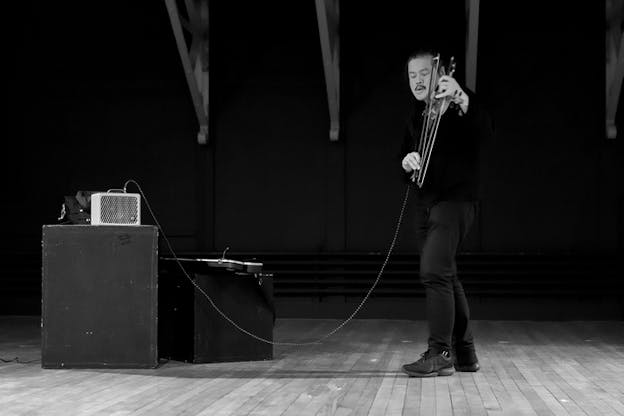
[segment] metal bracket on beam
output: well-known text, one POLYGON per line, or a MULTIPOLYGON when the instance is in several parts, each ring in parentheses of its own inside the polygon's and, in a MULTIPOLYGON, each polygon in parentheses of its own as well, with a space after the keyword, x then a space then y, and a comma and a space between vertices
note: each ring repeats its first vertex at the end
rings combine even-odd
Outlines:
POLYGON ((208 0, 185 0, 188 17, 188 21, 180 16, 176 0, 165 0, 171 24, 187 82, 200 128, 197 136, 198 144, 208 144, 209 108, 209 24, 209 15, 208 0), (192 34, 191 48, 187 47, 183 29, 188 30, 192 34))
POLYGON ((479 20, 479 0, 465 0, 467 22, 466 29, 466 43, 465 48, 466 52, 465 77, 467 86, 471 91, 476 91, 477 63, 478 38, 479 20))
POLYGON ((337 141, 339 138, 340 126, 340 78, 339 59, 340 55, 339 28, 339 0, 316 0, 316 5, 317 17, 324 68, 330 119, 330 141, 337 141))

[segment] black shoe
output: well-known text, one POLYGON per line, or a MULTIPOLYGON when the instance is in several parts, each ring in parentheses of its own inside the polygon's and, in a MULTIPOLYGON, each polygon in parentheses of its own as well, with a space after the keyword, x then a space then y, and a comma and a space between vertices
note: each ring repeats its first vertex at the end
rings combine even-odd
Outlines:
POLYGON ((454 365, 455 370, 462 372, 477 372, 480 368, 478 360, 474 351, 470 350, 462 354, 458 350, 454 355, 453 359, 454 365))
POLYGON ((477 372, 480 368, 480 366, 478 362, 474 362, 476 363, 462 364, 455 363, 454 367, 457 371, 462 372, 477 372))
POLYGON ((414 363, 402 365, 402 369, 409 377, 423 377, 446 376, 450 376, 455 372, 451 355, 448 351, 444 351, 438 354, 434 354, 429 350, 422 354, 420 359, 414 363))

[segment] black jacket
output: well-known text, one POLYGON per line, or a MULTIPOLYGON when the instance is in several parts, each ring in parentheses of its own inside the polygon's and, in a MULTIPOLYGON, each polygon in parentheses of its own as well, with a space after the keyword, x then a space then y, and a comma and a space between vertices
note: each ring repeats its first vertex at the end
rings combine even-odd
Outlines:
MULTIPOLYGON (((469 96, 469 102, 468 111, 464 114, 460 114, 459 107, 452 105, 442 116, 423 186, 419 191, 422 197, 439 201, 444 200, 478 200, 482 193, 480 181, 480 161, 484 145, 491 140, 493 134, 492 125, 488 114, 478 101, 477 97, 471 91, 465 91, 469 96)), ((407 122, 400 154, 401 161, 406 154, 417 150, 421 132, 425 103, 417 101, 407 122)), ((403 173, 406 181, 410 181, 411 173, 403 173)))

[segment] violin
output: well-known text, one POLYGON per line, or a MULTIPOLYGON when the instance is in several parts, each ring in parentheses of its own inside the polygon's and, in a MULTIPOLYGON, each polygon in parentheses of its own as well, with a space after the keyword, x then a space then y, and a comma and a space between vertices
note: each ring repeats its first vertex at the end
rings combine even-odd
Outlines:
POLYGON ((230 271, 249 274, 256 274, 262 272, 263 264, 255 262, 246 262, 222 258, 218 259, 194 258, 168 258, 161 258, 161 260, 171 261, 190 262, 198 264, 203 264, 207 267, 212 268, 222 268, 230 271))

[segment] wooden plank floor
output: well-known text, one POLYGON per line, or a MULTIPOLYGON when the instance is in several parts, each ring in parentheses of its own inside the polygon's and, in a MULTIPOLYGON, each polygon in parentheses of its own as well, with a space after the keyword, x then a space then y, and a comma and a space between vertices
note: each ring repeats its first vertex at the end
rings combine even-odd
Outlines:
MULTIPOLYGON (((275 347, 275 360, 261 362, 204 364, 167 363, 153 370, 43 370, 38 362, 0 364, 0 415, 107 415, 297 415, 624 415, 624 321, 592 322, 475 321, 474 328, 482 370, 476 373, 457 373, 452 376, 425 379, 409 378, 399 371, 401 364, 415 360, 425 348, 426 328, 422 321, 356 320, 322 344, 304 348, 275 347)), ((38 317, 0 317, 0 358, 19 357, 21 361, 38 360, 40 356, 38 317)), ((333 329, 338 320, 278 320, 275 332, 277 341, 311 341, 333 329)))

